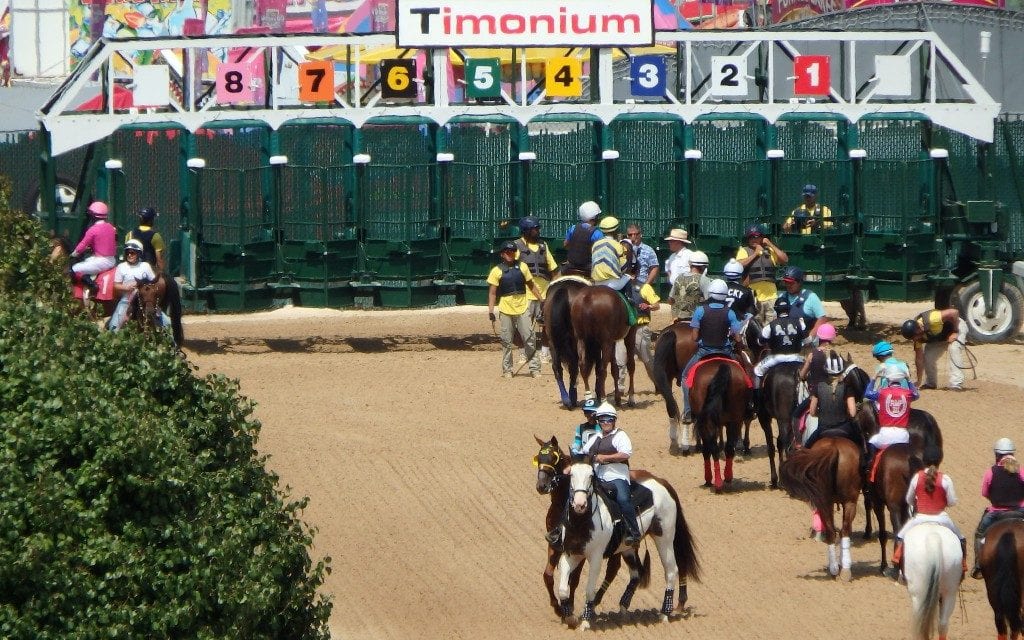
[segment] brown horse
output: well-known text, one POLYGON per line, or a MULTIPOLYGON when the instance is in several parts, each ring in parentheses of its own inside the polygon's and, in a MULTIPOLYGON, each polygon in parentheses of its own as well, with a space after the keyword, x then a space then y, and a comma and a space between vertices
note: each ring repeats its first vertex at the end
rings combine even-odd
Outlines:
POLYGON ((676 322, 663 330, 655 342, 653 361, 654 384, 657 391, 663 397, 669 419, 668 430, 670 442, 669 450, 671 455, 683 454, 688 456, 694 446, 692 423, 684 423, 674 393, 674 385, 678 382, 683 368, 697 350, 693 329, 683 322, 676 322), (682 440, 678 439, 680 426, 682 430, 682 440))
POLYGON ((589 285, 589 281, 577 276, 556 278, 548 288, 543 305, 544 331, 551 354, 551 364, 563 406, 570 408, 575 407, 578 401, 577 386, 580 364, 575 335, 570 314, 572 301, 581 289, 589 285), (569 387, 564 386, 563 369, 569 374, 569 387))
POLYGON ((595 370, 594 394, 600 401, 605 399, 605 380, 611 363, 613 383, 615 387, 615 405, 621 405, 622 391, 617 384, 618 366, 615 360, 615 346, 617 341, 625 340, 629 378, 629 390, 630 406, 634 403, 634 386, 635 354, 633 334, 636 328, 629 325, 627 305, 618 292, 601 285, 594 285, 582 288, 572 300, 570 315, 581 362, 581 370, 586 391, 590 392, 589 378, 591 370, 595 370))
POLYGON ((173 338, 176 346, 181 349, 183 338, 183 332, 181 320, 182 310, 179 290, 177 284, 162 272, 152 281, 138 281, 136 291, 130 304, 129 318, 136 320, 144 330, 148 331, 154 328, 163 328, 163 321, 162 314, 166 313, 170 319, 173 338))
POLYGON ((705 486, 712 486, 712 472, 711 461, 714 460, 713 486, 717 494, 723 489, 723 475, 720 464, 720 454, 724 444, 726 462, 724 474, 724 482, 729 483, 733 478, 733 463, 735 455, 735 445, 740 436, 741 427, 746 415, 751 392, 746 374, 738 363, 710 361, 697 364, 690 393, 691 408, 694 412, 696 429, 700 437, 704 464, 705 486), (723 440, 723 426, 726 434, 723 440))
POLYGON ((113 268, 96 276, 98 290, 90 295, 86 295, 89 291, 84 284, 75 279, 70 270, 71 261, 70 257, 71 249, 70 242, 64 237, 51 232, 49 240, 51 249, 49 256, 49 261, 65 270, 65 273, 72 275, 72 296, 78 300, 84 313, 92 320, 110 317, 114 311, 117 301, 113 288, 113 268))
POLYGON ((780 472, 783 487, 791 497, 809 502, 822 516, 825 527, 824 535, 828 546, 828 571, 846 581, 852 580, 850 548, 850 538, 858 500, 861 490, 861 449, 848 438, 823 437, 809 449, 805 448, 796 451, 781 465, 780 472), (836 532, 833 504, 842 507, 843 518, 840 532, 841 554, 836 550, 836 532))
POLYGON ((985 533, 985 540, 979 555, 979 563, 985 581, 988 600, 994 614, 994 620, 999 640, 1018 639, 1024 635, 1024 621, 1021 614, 1024 603, 1022 583, 1024 583, 1024 520, 1016 519, 995 521, 985 533))

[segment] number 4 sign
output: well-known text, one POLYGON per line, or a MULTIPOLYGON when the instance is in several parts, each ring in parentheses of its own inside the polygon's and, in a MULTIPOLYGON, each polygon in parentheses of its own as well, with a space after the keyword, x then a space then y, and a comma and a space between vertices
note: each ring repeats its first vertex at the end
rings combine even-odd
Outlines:
POLYGON ((579 97, 582 93, 582 64, 580 59, 572 57, 560 57, 547 60, 545 71, 545 87, 547 96, 556 97, 579 97))
POLYGON ((810 56, 795 56, 794 61, 794 93, 798 95, 821 96, 827 96, 830 92, 830 56, 818 55, 810 56))

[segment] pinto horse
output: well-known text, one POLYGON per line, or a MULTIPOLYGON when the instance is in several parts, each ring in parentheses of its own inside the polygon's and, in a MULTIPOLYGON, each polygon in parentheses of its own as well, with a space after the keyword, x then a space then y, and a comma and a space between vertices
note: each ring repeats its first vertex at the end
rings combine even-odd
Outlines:
POLYGON ((822 516, 828 558, 828 570, 831 575, 838 576, 845 581, 852 580, 850 546, 852 526, 861 489, 861 449, 848 438, 823 437, 810 448, 799 449, 791 454, 780 467, 780 477, 784 488, 791 497, 809 502, 822 516), (841 554, 837 553, 836 542, 836 530, 833 505, 841 505, 843 518, 840 533, 841 554))
POLYGON ((670 442, 670 454, 675 455, 681 453, 687 456, 694 445, 692 423, 683 423, 679 407, 674 394, 673 386, 679 379, 686 364, 697 350, 693 329, 683 322, 677 322, 663 329, 655 342, 653 361, 654 384, 657 391, 663 397, 669 419, 668 431, 670 442), (682 430, 682 441, 678 440, 680 426, 682 430))
MULTIPOLYGON (((610 545, 614 545, 615 552, 622 553, 630 567, 630 580, 620 600, 620 611, 628 610, 635 588, 645 587, 649 578, 649 554, 642 564, 637 560, 635 548, 623 545, 608 507, 596 491, 593 465, 586 461, 575 461, 569 471, 570 512, 565 529, 565 550, 559 563, 560 579, 559 590, 563 621, 572 628, 577 625, 569 595, 569 578, 584 559, 589 563, 586 603, 582 616, 581 628, 588 629, 594 616, 596 585, 602 559, 610 545)), ((684 608, 687 600, 687 578, 699 579, 700 569, 693 538, 686 521, 677 493, 667 481, 646 473, 631 478, 652 493, 652 506, 637 513, 641 533, 654 539, 665 573, 665 590, 660 619, 666 623, 675 610, 684 608), (678 607, 673 603, 677 580, 679 585, 678 607)))
MULTIPOLYGON (((940 640, 947 639, 949 620, 953 611, 962 577, 962 567, 963 553, 959 539, 948 527, 935 523, 923 523, 914 527, 906 534, 904 568, 908 591, 911 597, 912 615, 911 631, 913 640, 930 640, 936 628, 940 640)), ((1020 609, 1019 596, 1016 603, 1018 617, 1020 609)))
POLYGON ((1024 520, 1018 518, 995 521, 985 532, 985 538, 979 554, 979 563, 985 582, 988 601, 993 611, 998 640, 1016 640, 1024 635, 1024 619, 1022 619, 1024 572, 1024 520))
POLYGON ((633 336, 636 328, 629 325, 627 305, 618 292, 601 285, 592 285, 581 289, 573 299, 570 306, 570 315, 582 366, 581 370, 586 391, 590 392, 589 378, 591 370, 595 370, 594 392, 599 400, 605 400, 605 383, 609 364, 611 364, 613 383, 615 387, 615 404, 621 406, 622 392, 618 385, 618 365, 615 359, 616 341, 625 340, 629 378, 629 404, 634 405, 635 342, 633 336))
POLYGON ((720 456, 723 445, 723 425, 725 429, 724 444, 726 462, 724 474, 724 482, 729 483, 733 478, 733 463, 735 455, 735 445, 740 435, 741 425, 744 421, 751 392, 747 375, 738 363, 725 361, 717 362, 713 359, 699 362, 691 373, 693 380, 690 396, 691 408, 694 413, 696 429, 700 437, 704 464, 705 486, 712 487, 712 458, 714 462, 713 486, 716 493, 721 493, 723 486, 723 475, 720 464, 720 456))
POLYGON ((577 406, 577 382, 579 374, 580 364, 575 335, 570 314, 572 301, 580 290, 589 285, 589 281, 577 276, 568 276, 555 279, 549 285, 543 305, 544 330, 551 354, 551 364, 563 406, 570 408, 577 406), (569 374, 569 386, 566 390, 562 369, 569 374))
POLYGON ((177 284, 165 274, 161 273, 152 281, 145 280, 137 282, 137 288, 130 304, 129 313, 129 318, 137 321, 144 330, 149 330, 162 327, 162 312, 167 314, 171 321, 171 326, 174 343, 180 350, 183 339, 183 332, 181 320, 182 310, 179 290, 177 284))

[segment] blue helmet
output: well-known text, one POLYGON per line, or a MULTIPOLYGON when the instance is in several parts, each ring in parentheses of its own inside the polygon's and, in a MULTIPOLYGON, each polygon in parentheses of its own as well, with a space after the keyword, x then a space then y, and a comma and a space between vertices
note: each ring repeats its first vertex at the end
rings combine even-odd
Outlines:
POLYGON ((538 229, 542 226, 539 221, 536 217, 532 216, 528 216, 521 218, 518 224, 521 230, 524 232, 531 229, 538 229))
POLYGON ((590 414, 596 411, 600 404, 596 399, 592 398, 585 400, 582 404, 582 409, 585 414, 590 414))
POLYGON ((876 343, 872 349, 872 355, 875 357, 886 357, 892 355, 894 351, 893 346, 887 341, 882 340, 876 343))

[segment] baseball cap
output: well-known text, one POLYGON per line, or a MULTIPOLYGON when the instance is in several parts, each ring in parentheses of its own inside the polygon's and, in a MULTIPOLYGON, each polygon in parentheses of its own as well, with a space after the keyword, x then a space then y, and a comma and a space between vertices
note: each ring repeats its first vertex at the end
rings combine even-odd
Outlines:
POLYGON ((500 248, 500 252, 511 251, 516 252, 517 248, 514 242, 510 241, 507 241, 502 244, 500 248))
POLYGON ((805 195, 816 195, 818 191, 817 187, 812 184, 807 184, 803 187, 802 194, 805 195))

